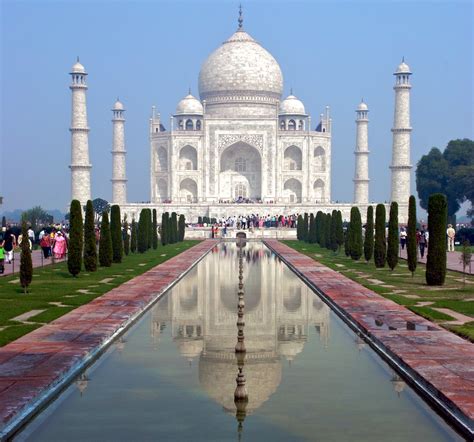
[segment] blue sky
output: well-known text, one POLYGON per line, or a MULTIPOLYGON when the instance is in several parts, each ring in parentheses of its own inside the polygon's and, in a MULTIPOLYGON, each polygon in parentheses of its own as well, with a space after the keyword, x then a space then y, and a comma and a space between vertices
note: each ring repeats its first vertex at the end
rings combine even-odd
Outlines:
MULTIPOLYGON (((1 180, 0 194, 4 196, 3 209, 28 208, 37 204, 47 208, 66 208, 70 197, 70 108, 69 71, 78 54, 89 74, 88 104, 93 197, 111 198, 111 108, 118 95, 126 107, 126 129, 129 201, 149 201, 149 159, 148 122, 151 106, 155 104, 161 113, 165 126, 169 127, 169 116, 190 87, 196 95, 199 68, 209 54, 236 30, 238 1, 5 1, 1 3, 1 180)), ((244 1, 244 28, 275 56, 283 71, 286 95, 291 87, 316 122, 325 105, 330 105, 333 119, 332 190, 333 200, 352 201, 355 129, 355 108, 363 96, 370 109, 369 141, 370 151, 371 200, 382 201, 389 199, 390 183, 391 131, 394 99, 392 74, 403 55, 412 69, 412 161, 414 165, 433 145, 443 148, 451 138, 473 138, 473 2, 343 1, 244 1)))

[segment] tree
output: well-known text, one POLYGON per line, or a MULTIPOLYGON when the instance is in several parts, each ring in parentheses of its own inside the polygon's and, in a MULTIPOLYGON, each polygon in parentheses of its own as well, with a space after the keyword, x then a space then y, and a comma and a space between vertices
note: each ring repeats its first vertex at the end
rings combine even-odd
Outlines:
POLYGON ((342 215, 341 211, 337 211, 336 235, 337 248, 339 250, 343 246, 344 242, 344 235, 343 224, 342 215))
POLYGON ((35 230, 41 225, 52 223, 52 216, 39 206, 36 206, 32 208, 23 212, 21 219, 27 223, 31 225, 32 229, 35 230))
POLYGON ((26 221, 22 221, 22 240, 20 245, 21 249, 20 266, 20 283, 26 295, 27 290, 32 281, 33 271, 32 259, 31 255, 30 242, 28 238, 28 231, 26 221))
POLYGON ((157 213, 156 209, 153 209, 153 236, 152 241, 153 249, 157 249, 158 245, 158 232, 157 217, 157 213))
POLYGON ((350 255, 353 260, 359 260, 362 255, 363 251, 362 232, 362 225, 360 211, 356 206, 351 208, 350 220, 349 239, 349 243, 350 255))
POLYGON ((387 251, 387 264, 393 272, 398 263, 399 243, 398 218, 398 202, 392 202, 390 207, 389 220, 388 232, 387 251))
POLYGON ((179 232, 178 239, 179 242, 183 241, 185 236, 185 217, 182 213, 179 217, 178 228, 179 232))
POLYGON ((368 262, 372 259, 374 248, 374 227, 373 210, 373 206, 368 206, 367 209, 366 224, 364 242, 364 259, 368 262))
POLYGON ((82 208, 80 202, 77 200, 72 200, 70 207, 70 228, 69 233, 68 256, 67 264, 69 273, 75 277, 80 273, 82 266, 83 240, 83 229, 82 208))
POLYGON ((113 263, 122 263, 123 247, 123 240, 121 226, 121 220, 120 207, 117 205, 113 205, 111 208, 111 216, 110 225, 112 244, 112 257, 113 263))
POLYGON ((99 263, 101 267, 110 267, 112 264, 112 259, 113 255, 111 234, 109 222, 108 212, 104 211, 101 217, 102 219, 101 224, 99 246, 99 263))
POLYGON ((166 212, 162 214, 161 228, 160 231, 161 237, 161 241, 162 245, 165 245, 169 243, 168 232, 169 214, 170 213, 166 212))
POLYGON ((326 246, 326 233, 327 219, 327 215, 326 213, 322 213, 321 218, 320 238, 320 246, 323 248, 327 247, 326 246))
POLYGON ((171 222, 169 223, 170 233, 171 243, 173 244, 177 242, 177 238, 178 234, 177 229, 177 216, 176 212, 172 212, 171 217, 171 222))
POLYGON ((153 246, 153 228, 152 213, 151 209, 146 209, 147 211, 147 232, 148 230, 147 239, 147 249, 151 249, 153 246))
POLYGON ((138 248, 137 228, 137 224, 135 220, 133 219, 132 218, 131 230, 130 249, 132 253, 136 253, 136 252, 138 248))
POLYGON ((350 255, 349 233, 350 229, 350 223, 348 223, 346 227, 346 229, 344 233, 344 251, 346 256, 349 257, 350 255))
POLYGON ((302 215, 298 215, 297 222, 297 239, 301 241, 303 239, 302 235, 303 237, 302 231, 303 233, 303 228, 304 220, 302 215))
POLYGON ((146 252, 148 243, 147 215, 146 209, 142 209, 140 213, 138 224, 138 231, 137 250, 140 254, 146 252))
POLYGON ((315 231, 315 218, 313 213, 311 213, 309 217, 309 226, 307 242, 310 243, 314 243, 315 231))
POLYGON ((321 245, 321 241, 322 223, 322 219, 323 213, 320 211, 318 211, 316 215, 315 224, 316 244, 317 242, 320 246, 321 245))
POLYGON ((460 259, 460 263, 462 264, 463 268, 463 287, 465 287, 466 273, 466 268, 471 265, 472 254, 469 240, 465 240, 462 245, 462 249, 460 259))
POLYGON ((428 203, 428 221, 429 243, 425 277, 428 285, 443 285, 445 280, 446 272, 446 235, 447 213, 447 200, 444 194, 437 193, 430 196, 428 203))
POLYGON ((104 211, 105 212, 110 213, 110 205, 106 200, 99 198, 97 198, 92 201, 92 203, 95 215, 95 222, 97 223, 101 221, 101 217, 104 211))
POLYGON ((377 268, 381 268, 385 267, 386 255, 386 246, 385 223, 386 213, 384 204, 379 204, 376 206, 375 229, 374 254, 374 263, 377 268))
POLYGON ((304 214, 303 223, 302 238, 306 243, 308 239, 309 220, 308 212, 304 214))
POLYGON ((124 253, 127 257, 128 256, 130 252, 130 236, 128 233, 129 228, 127 220, 127 216, 125 214, 123 225, 123 247, 124 253))
POLYGON ((93 272, 97 270, 97 256, 96 241, 94 219, 94 214, 92 202, 91 200, 88 200, 86 204, 86 209, 84 227, 84 245, 83 258, 85 270, 89 272, 93 272))
POLYGON ((338 249, 337 234, 338 219, 338 215, 337 210, 333 210, 331 215, 330 234, 330 249, 334 251, 335 253, 338 249))
POLYGON ((417 220, 416 209, 416 202, 415 198, 412 194, 409 199, 408 217, 407 232, 407 241, 406 245, 407 249, 407 260, 408 268, 412 274, 412 278, 413 277, 417 267, 417 252, 416 229, 417 220))

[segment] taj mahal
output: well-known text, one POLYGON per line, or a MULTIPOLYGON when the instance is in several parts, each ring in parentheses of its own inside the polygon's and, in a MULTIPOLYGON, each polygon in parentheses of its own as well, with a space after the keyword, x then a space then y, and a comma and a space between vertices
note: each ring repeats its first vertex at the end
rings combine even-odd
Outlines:
MULTIPOLYGON (((189 221, 196 221, 198 216, 221 217, 233 215, 266 214, 272 215, 341 210, 344 219, 348 219, 351 207, 357 205, 364 216, 369 203, 369 177, 368 106, 363 100, 356 108, 354 190, 353 204, 332 203, 331 182, 332 120, 327 106, 317 119, 312 119, 305 106, 293 93, 282 99, 284 85, 282 70, 273 56, 244 29, 241 12, 237 30, 204 60, 199 75, 199 99, 189 92, 178 104, 168 126, 154 106, 149 123, 150 157, 150 203, 131 203, 127 198, 125 123, 125 106, 118 99, 113 106, 112 179, 112 203, 120 206, 130 219, 137 219, 142 207, 156 208, 159 214, 166 211, 184 214, 189 221)), ((395 72, 395 103, 392 152, 391 173, 391 201, 398 201, 400 222, 406 222, 410 185, 411 164, 410 159, 410 68, 403 60, 395 72)), ((72 66, 72 121, 70 130, 72 135, 72 159, 71 163, 72 197, 84 204, 91 196, 87 111, 86 104, 87 72, 79 60, 72 66)))

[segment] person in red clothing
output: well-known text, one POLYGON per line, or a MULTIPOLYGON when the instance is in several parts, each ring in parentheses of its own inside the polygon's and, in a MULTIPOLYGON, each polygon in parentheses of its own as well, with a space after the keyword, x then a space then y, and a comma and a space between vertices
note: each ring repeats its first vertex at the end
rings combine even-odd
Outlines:
POLYGON ((44 258, 47 259, 51 256, 51 238, 49 234, 44 234, 46 235, 43 235, 40 241, 40 246, 42 249, 44 258))

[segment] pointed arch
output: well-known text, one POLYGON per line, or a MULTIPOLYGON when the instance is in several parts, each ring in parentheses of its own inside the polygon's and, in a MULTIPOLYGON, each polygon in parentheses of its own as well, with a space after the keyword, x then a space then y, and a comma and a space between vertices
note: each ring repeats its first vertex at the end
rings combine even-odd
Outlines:
POLYGON ((323 180, 322 179, 318 179, 314 182, 313 187, 313 195, 316 202, 324 202, 325 200, 325 184, 323 180))
POLYGON ((302 152, 300 148, 294 145, 293 145, 286 148, 284 152, 284 170, 302 170, 302 152))
POLYGON ((314 149, 313 156, 313 163, 315 171, 320 172, 324 172, 326 169, 326 154, 325 150, 322 146, 318 146, 314 149))
POLYGON ((168 152, 166 148, 162 146, 160 146, 157 151, 156 164, 156 171, 160 172, 161 171, 168 171, 168 152))
POLYGON ((179 153, 179 170, 197 170, 197 152, 196 148, 190 145, 185 145, 187 146, 182 147, 179 153))
POLYGON ((287 198, 290 203, 297 203, 301 202, 302 198, 302 182, 294 178, 289 178, 284 184, 283 194, 287 198))
POLYGON ((180 187, 179 189, 180 197, 184 200, 189 203, 197 202, 197 184, 195 180, 188 178, 186 178, 180 182, 180 187))

